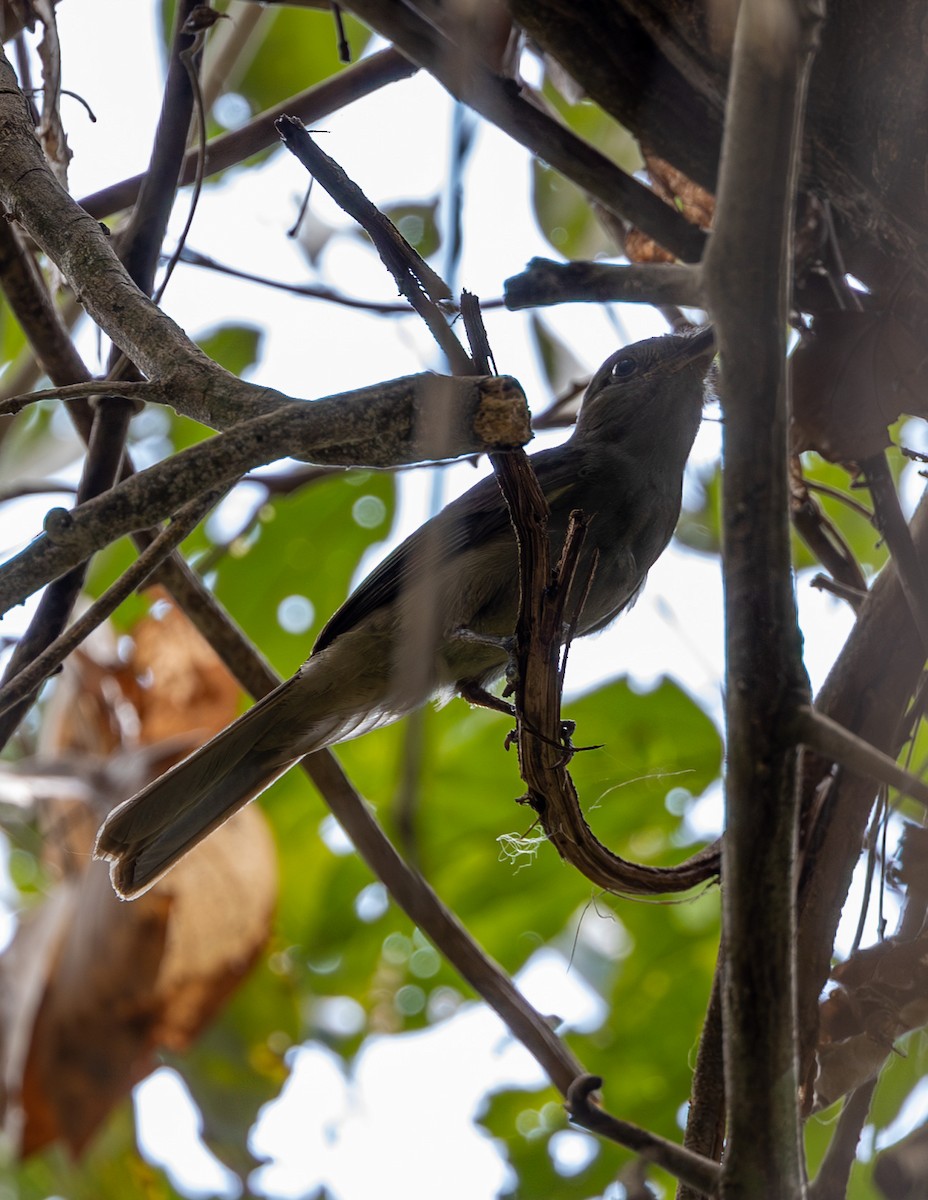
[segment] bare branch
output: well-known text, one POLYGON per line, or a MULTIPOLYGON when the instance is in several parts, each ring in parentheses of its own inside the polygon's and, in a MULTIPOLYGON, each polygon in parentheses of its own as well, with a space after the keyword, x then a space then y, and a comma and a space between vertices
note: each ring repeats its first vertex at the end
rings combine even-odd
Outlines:
MULTIPOLYGON (((719 875, 719 849, 715 844, 674 868, 657 868, 625 860, 606 848, 595 836, 584 818, 574 784, 567 769, 571 751, 564 743, 560 704, 562 691, 561 650, 565 625, 565 607, 577 567, 587 522, 582 512, 574 514, 558 565, 551 571, 547 503, 530 461, 523 451, 515 450, 490 456, 509 512, 518 545, 521 594, 515 637, 517 676, 515 710, 520 772, 529 790, 523 801, 533 808, 549 841, 563 858, 599 887, 616 894, 649 895, 686 891, 719 875)), ((485 368, 490 364, 476 297, 463 293, 462 311, 477 364, 485 368)))
POLYGON ((513 310, 572 302, 640 302, 659 306, 669 304, 703 308, 704 300, 698 267, 687 264, 669 264, 617 265, 595 262, 559 262, 538 257, 530 261, 526 270, 504 282, 504 296, 507 309, 513 310))
POLYGON ((892 758, 822 713, 809 706, 798 709, 799 735, 803 743, 822 757, 829 758, 880 783, 893 787, 928 807, 928 784, 898 765, 892 758))
MULTIPOLYGON (((181 255, 179 260, 185 264, 210 270, 298 296, 327 301, 341 306, 388 316, 415 316, 415 310, 407 303, 401 301, 383 302, 362 299, 347 295, 329 286, 291 283, 237 268, 221 262, 187 247, 181 255)), ((484 302, 484 306, 502 307, 502 300, 484 302)))
POLYGON ((406 4, 395 0, 352 0, 351 10, 429 72, 455 97, 461 100, 601 202, 605 208, 621 220, 632 222, 684 261, 699 261, 706 236, 644 186, 520 93, 520 86, 513 80, 494 73, 472 54, 468 54, 464 65, 454 43, 406 4))
POLYGON ((809 1200, 836 1200, 845 1196, 860 1137, 869 1112, 870 1104, 879 1079, 875 1077, 854 1090, 847 1099, 842 1109, 836 1128, 816 1177, 809 1189, 809 1200))
POLYGON ((739 10, 732 62, 715 225, 703 266, 710 311, 717 328, 721 363, 720 393, 725 417, 723 491, 726 614, 727 828, 723 856, 724 1017, 729 1124, 722 1193, 727 1198, 801 1196, 805 1182, 799 1136, 795 985, 795 883, 798 810, 794 709, 807 695, 792 580, 788 522, 786 336, 791 298, 792 224, 806 86, 821 13, 815 0, 744 0, 739 10))
MULTIPOLYGON (((262 113, 240 128, 212 139, 206 146, 206 175, 216 174, 277 144, 276 120, 290 114, 307 124, 313 124, 328 115, 390 84, 414 75, 420 69, 392 47, 378 52, 351 67, 262 113)), ((80 206, 98 220, 133 204, 145 177, 137 174, 81 199, 80 206)), ((186 154, 180 176, 180 185, 192 183, 196 173, 197 152, 193 150, 186 154)))
POLYGON ((718 1164, 654 1134, 612 1116, 591 1102, 591 1093, 602 1087, 602 1080, 594 1076, 584 1076, 573 1083, 568 1092, 567 1107, 572 1122, 639 1153, 648 1160, 657 1164, 700 1194, 711 1197, 717 1195, 721 1174, 718 1164))
POLYGON ((448 286, 418 254, 391 222, 364 194, 335 161, 322 151, 298 122, 290 118, 281 118, 277 125, 282 141, 340 206, 359 223, 371 238, 384 264, 395 280, 398 288, 421 317, 444 353, 453 372, 466 375, 474 369, 451 329, 446 315, 438 306, 438 300, 451 298, 448 286))
POLYGON ((0 687, 0 717, 22 702, 31 700, 44 680, 54 673, 64 660, 135 591, 140 589, 220 498, 220 493, 214 492, 191 502, 179 511, 166 529, 160 533, 116 582, 112 585, 63 633, 0 687))
POLYGON ((85 383, 78 383, 12 396, 0 401, 0 416, 18 414, 28 405, 50 399, 68 400, 77 398, 88 399, 105 394, 161 403, 168 403, 162 388, 157 383, 130 380, 114 381, 92 380, 85 383))
POLYGON ((293 402, 265 416, 256 417, 126 479, 105 495, 73 510, 53 509, 46 515, 45 534, 0 568, 0 611, 4 611, 116 538, 160 522, 206 490, 229 485, 248 470, 292 454, 323 464, 362 465, 380 468, 515 445, 531 436, 527 405, 519 384, 509 377, 453 378, 422 374, 307 404, 293 402))
POLYGON ((132 213, 118 239, 119 254, 129 273, 146 296, 153 292, 155 272, 168 221, 174 202, 193 112, 194 92, 190 74, 184 57, 195 45, 195 38, 184 27, 188 17, 195 7, 197 0, 184 0, 176 6, 172 43, 160 114, 147 170, 144 175, 132 213))
MULTIPOLYGON (((54 382, 89 380, 90 375, 72 343, 42 275, 32 255, 27 251, 13 223, 0 218, 0 286, 41 367, 54 382)), ((85 440, 89 438, 93 417, 86 398, 67 403, 72 420, 85 440)), ((8 388, 11 381, 5 377, 4 382, 8 388)))
POLYGON ((893 558, 902 587, 925 648, 928 653, 928 581, 916 554, 910 531, 903 515, 885 453, 880 453, 867 459, 860 464, 874 503, 874 520, 893 558))

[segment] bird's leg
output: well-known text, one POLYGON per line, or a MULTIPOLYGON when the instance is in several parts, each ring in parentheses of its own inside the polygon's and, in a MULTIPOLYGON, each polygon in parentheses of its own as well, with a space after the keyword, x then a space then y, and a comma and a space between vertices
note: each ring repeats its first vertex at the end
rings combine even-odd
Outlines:
MULTIPOLYGON (((506 653, 508 661, 505 673, 506 685, 503 695, 508 696, 515 691, 519 676, 514 637, 479 633, 467 628, 459 628, 454 635, 464 640, 497 648, 506 653)), ((456 688, 459 695, 469 703, 508 715, 516 718, 516 707, 506 700, 489 692, 475 681, 465 679, 457 681, 456 688)), ((568 756, 572 756, 576 749, 572 743, 572 736, 576 728, 575 721, 563 719, 560 723, 560 745, 568 756)), ((550 744, 554 744, 537 730, 531 730, 534 734, 550 744)))

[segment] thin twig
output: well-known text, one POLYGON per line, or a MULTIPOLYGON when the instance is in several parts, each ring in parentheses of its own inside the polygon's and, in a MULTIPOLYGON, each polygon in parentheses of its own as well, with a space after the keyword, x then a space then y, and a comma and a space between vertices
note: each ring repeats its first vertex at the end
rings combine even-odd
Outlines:
POLYGON ((13 396, 0 401, 0 415, 15 415, 31 404, 51 399, 66 400, 77 399, 90 399, 104 394, 160 403, 169 403, 160 385, 152 381, 122 380, 118 381, 96 380, 49 388, 13 396))
POLYGON ((867 584, 862 570, 849 545, 838 529, 829 519, 811 494, 803 475, 798 457, 792 456, 790 463, 790 512, 794 528, 812 552, 829 572, 840 589, 840 593, 857 611, 866 593, 867 584))
POLYGON ((159 117, 148 164, 130 217, 118 238, 118 253, 135 284, 147 295, 152 295, 155 274, 170 214, 173 208, 193 112, 194 95, 188 62, 183 57, 184 53, 197 47, 196 35, 187 29, 187 21, 197 8, 197 0, 184 0, 176 6, 170 58, 159 117))
POLYGON ((804 477, 805 485, 809 490, 831 498, 842 503, 870 523, 874 523, 874 513, 854 498, 839 489, 804 477))
POLYGON ((905 596, 925 647, 928 652, 928 581, 914 548, 910 531, 903 515, 885 453, 879 453, 865 460, 860 464, 873 500, 875 522, 893 558, 905 596))
POLYGON ((392 223, 364 194, 336 162, 316 145, 301 123, 291 118, 281 118, 276 125, 285 145, 342 208, 358 222, 371 238, 383 262, 395 280, 398 288, 422 318, 445 355, 453 373, 470 374, 474 368, 448 324, 448 319, 436 301, 450 299, 450 293, 445 283, 409 244, 392 223))
POLYGON ((802 706, 797 710, 798 735, 801 742, 821 755, 879 782, 891 786, 928 808, 928 784, 899 766, 891 757, 844 728, 825 714, 808 706, 802 706))
POLYGON ((703 1196, 716 1196, 721 1178, 721 1171, 718 1164, 663 1138, 613 1116, 591 1102, 591 1095, 602 1086, 602 1079, 590 1074, 575 1081, 569 1089, 567 1100, 568 1115, 573 1123, 641 1154, 644 1158, 657 1164, 703 1196))
POLYGON ((192 38, 191 45, 179 50, 178 57, 186 72, 193 98, 197 144, 196 170, 185 223, 173 252, 168 260, 163 277, 153 297, 155 304, 160 303, 185 246, 197 209, 205 176, 206 148, 206 113, 198 70, 198 65, 207 32, 214 22, 225 15, 206 8, 199 21, 206 19, 206 23, 198 23, 196 11, 184 22, 183 31, 192 38))
MULTIPOLYGON (((409 304, 400 302, 380 302, 352 297, 327 286, 289 283, 227 265, 201 253, 185 248, 179 260, 184 264, 203 268, 295 295, 328 301, 346 307, 388 316, 413 316, 414 311, 409 304)), ((483 307, 503 308, 503 299, 497 298, 483 303, 483 307)))

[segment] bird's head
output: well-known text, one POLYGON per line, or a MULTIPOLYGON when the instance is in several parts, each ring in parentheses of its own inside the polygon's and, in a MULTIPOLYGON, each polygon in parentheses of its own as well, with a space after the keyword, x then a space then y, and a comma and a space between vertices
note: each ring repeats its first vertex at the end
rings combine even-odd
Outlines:
POLYGON ((716 350, 712 328, 705 327, 692 334, 677 334, 647 339, 623 348, 607 359, 592 378, 584 396, 574 434, 575 439, 635 444, 668 439, 681 445, 685 442, 684 456, 688 453, 700 421, 704 392, 704 378, 716 350))

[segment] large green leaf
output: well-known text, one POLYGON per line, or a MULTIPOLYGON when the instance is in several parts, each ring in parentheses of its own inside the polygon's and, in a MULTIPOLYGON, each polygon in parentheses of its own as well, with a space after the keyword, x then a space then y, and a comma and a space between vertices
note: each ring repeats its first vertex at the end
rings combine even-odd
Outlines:
POLYGON ((257 524, 215 567, 215 592, 248 634, 283 674, 290 675, 307 656, 320 629, 347 596, 361 554, 389 532, 395 486, 389 473, 347 472, 326 477, 295 495, 281 497, 263 509, 257 524), (290 620, 281 605, 291 597, 306 610, 306 620, 290 620))
MULTIPOLYGON (((254 113, 271 107, 337 72, 342 67, 338 55, 336 27, 330 12, 312 10, 305 7, 286 8, 274 6, 267 8, 252 37, 243 72, 235 81, 233 90, 246 99, 254 113)), ((354 59, 360 56, 370 37, 370 32, 346 11, 342 19, 354 59)), ((161 30, 164 49, 169 45, 176 0, 161 0, 161 30)))
MULTIPOLYGON (((532 200, 537 221, 544 235, 558 253, 569 259, 591 259, 603 254, 612 255, 621 250, 614 237, 602 227, 583 191, 537 158, 532 162, 532 200)), ((640 152, 632 136, 592 101, 585 100, 575 104, 569 103, 549 84, 545 89, 545 96, 572 130, 630 173, 638 170, 642 164, 640 152)))

